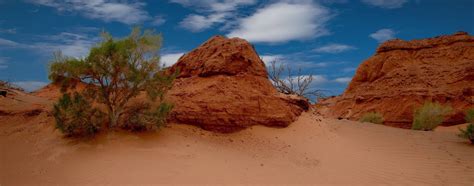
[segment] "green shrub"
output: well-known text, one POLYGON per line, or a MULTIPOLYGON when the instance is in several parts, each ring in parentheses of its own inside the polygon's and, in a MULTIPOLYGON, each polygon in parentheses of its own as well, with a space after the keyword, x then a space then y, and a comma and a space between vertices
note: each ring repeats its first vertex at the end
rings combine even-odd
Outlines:
POLYGON ((470 108, 472 109, 468 109, 465 114, 465 119, 467 123, 474 123, 474 108, 470 108))
POLYGON ((464 138, 470 140, 471 143, 474 144, 474 124, 472 123, 470 123, 466 128, 465 130, 461 129, 459 129, 460 131, 459 137, 464 138))
POLYGON ((138 104, 133 106, 125 113, 124 117, 125 121, 121 127, 124 129, 134 131, 143 131, 157 129, 165 125, 167 116, 171 111, 174 105, 163 102, 158 107, 154 108, 148 104, 142 103, 144 104, 138 104))
POLYGON ((58 102, 54 104, 53 115, 56 121, 56 128, 63 132, 67 136, 73 136, 78 137, 89 136, 93 135, 99 131, 102 123, 105 121, 105 116, 102 112, 97 109, 91 109, 91 105, 83 96, 78 93, 74 93, 72 97, 68 94, 63 94, 63 95, 58 102))
POLYGON ((58 52, 50 65, 49 78, 56 84, 61 85, 61 91, 66 92, 71 89, 71 82, 79 82, 87 85, 79 97, 70 98, 67 94, 56 106, 56 119, 58 128, 67 135, 94 134, 99 128, 93 120, 95 116, 106 116, 103 129, 116 128, 129 128, 133 130, 142 130, 151 129, 155 126, 163 124, 172 107, 169 103, 164 103, 164 96, 171 87, 177 73, 167 73, 160 64, 159 50, 161 46, 162 37, 151 30, 142 31, 138 28, 134 28, 128 37, 120 39, 114 39, 110 34, 102 32, 103 40, 90 50, 88 56, 80 58, 67 57, 58 52), (134 104, 131 100, 140 96, 142 93, 146 93, 146 97, 142 99, 145 103, 134 104), (90 106, 89 101, 95 104, 90 106))
POLYGON ((427 102, 425 102, 420 108, 416 109, 414 113, 414 117, 412 125, 412 129, 417 130, 432 130, 442 123, 444 120, 444 118, 452 112, 452 108, 447 106, 444 106, 439 103, 427 102))
POLYGON ((368 122, 378 124, 383 124, 384 120, 383 116, 380 113, 376 112, 371 112, 367 113, 362 116, 359 121, 362 122, 368 122))

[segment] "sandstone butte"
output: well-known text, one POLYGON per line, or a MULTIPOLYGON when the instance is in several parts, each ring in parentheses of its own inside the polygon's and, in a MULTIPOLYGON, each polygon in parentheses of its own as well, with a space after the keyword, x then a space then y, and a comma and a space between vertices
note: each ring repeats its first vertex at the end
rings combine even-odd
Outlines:
POLYGON ((341 96, 329 98, 320 102, 323 107, 323 112, 326 116, 354 120, 358 119, 367 112, 374 111, 381 113, 385 119, 385 124, 406 128, 411 127, 414 109, 427 101, 433 101, 451 106, 454 110, 453 114, 444 121, 446 125, 465 123, 464 119, 464 111, 474 106, 474 37, 464 32, 459 32, 453 35, 442 36, 428 39, 405 41, 398 39, 388 41, 380 45, 375 54, 359 66, 354 77, 345 91, 341 96))
POLYGON ((281 94, 274 88, 269 80, 265 65, 256 52, 253 46, 245 40, 238 38, 226 38, 222 36, 214 36, 197 48, 181 57, 176 64, 169 68, 170 72, 180 72, 172 88, 167 95, 167 99, 175 105, 170 117, 171 122, 195 125, 207 130, 223 132, 233 132, 254 125, 262 125, 276 127, 286 127, 296 119, 301 113, 309 108, 308 100, 302 98, 281 94))

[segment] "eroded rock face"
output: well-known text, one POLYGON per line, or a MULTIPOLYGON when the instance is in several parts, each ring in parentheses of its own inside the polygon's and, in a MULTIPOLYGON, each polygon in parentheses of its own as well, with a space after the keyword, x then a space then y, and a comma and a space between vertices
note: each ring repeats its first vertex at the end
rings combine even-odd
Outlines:
POLYGON ((267 72, 264 64, 255 51, 252 45, 243 39, 235 38, 230 39, 220 36, 215 36, 194 50, 180 58, 178 62, 170 68, 171 73, 179 70, 179 76, 175 81, 172 89, 168 92, 167 99, 173 102, 175 106, 169 119, 173 122, 196 125, 208 130, 224 132, 233 132, 254 125, 285 127, 295 120, 301 113, 309 107, 307 100, 278 93, 271 84, 267 77, 267 72))
POLYGON ((474 37, 464 32, 460 32, 453 35, 437 37, 429 39, 408 41, 398 40, 387 41, 378 48, 376 54, 361 64, 351 82, 343 95, 322 101, 321 105, 327 105, 326 115, 333 117, 357 120, 366 112, 375 111, 382 113, 387 124, 402 127, 411 127, 414 109, 426 101, 436 101, 446 105, 450 105, 454 110, 454 114, 445 121, 446 124, 455 124, 464 123, 464 111, 468 108, 474 107, 474 37))

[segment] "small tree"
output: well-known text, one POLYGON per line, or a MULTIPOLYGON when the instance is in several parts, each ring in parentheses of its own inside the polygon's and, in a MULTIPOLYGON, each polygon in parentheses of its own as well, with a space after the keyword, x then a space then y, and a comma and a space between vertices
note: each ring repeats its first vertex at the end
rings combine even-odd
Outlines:
MULTIPOLYGON (((98 108, 103 108, 104 112, 107 116, 108 120, 105 124, 105 128, 117 127, 120 124, 124 124, 127 119, 123 116, 130 116, 130 112, 140 111, 141 112, 147 112, 155 107, 160 108, 168 104, 163 102, 163 97, 166 91, 170 88, 175 75, 169 75, 161 70, 159 63, 159 50, 161 46, 161 36, 149 30, 142 31, 138 28, 134 28, 128 37, 121 39, 114 39, 107 33, 102 33, 103 41, 97 46, 92 48, 88 56, 82 59, 64 57, 60 53, 56 53, 53 61, 50 67, 50 73, 49 78, 55 83, 60 83, 64 90, 68 90, 68 86, 71 81, 79 81, 88 85, 87 87, 81 94, 84 98, 96 104, 98 108), (141 110, 134 110, 131 100, 143 92, 146 93, 148 102, 159 103, 157 104, 143 104, 141 110)), ((161 122, 167 115, 171 109, 160 109, 162 113, 146 114, 149 116, 158 117, 161 122)))
POLYGON ((360 120, 358 121, 363 122, 368 122, 378 124, 383 124, 384 120, 383 116, 381 116, 383 115, 377 112, 369 112, 365 114, 360 118, 360 120))
POLYGON ((297 73, 295 75, 292 70, 289 66, 285 66, 281 64, 277 66, 276 61, 271 61, 269 69, 269 77, 272 83, 277 90, 282 93, 287 94, 294 94, 300 96, 310 98, 308 97, 314 96, 316 99, 324 97, 324 95, 321 90, 316 90, 311 88, 311 84, 314 79, 313 75, 302 75, 301 70, 302 69, 298 69, 297 73), (286 75, 284 78, 284 73, 286 75))
POLYGON ((438 103, 429 102, 425 102, 421 107, 415 110, 414 114, 414 118, 412 126, 412 129, 417 130, 432 130, 442 123, 443 122, 445 117, 449 115, 452 111, 451 107, 444 106, 438 103))

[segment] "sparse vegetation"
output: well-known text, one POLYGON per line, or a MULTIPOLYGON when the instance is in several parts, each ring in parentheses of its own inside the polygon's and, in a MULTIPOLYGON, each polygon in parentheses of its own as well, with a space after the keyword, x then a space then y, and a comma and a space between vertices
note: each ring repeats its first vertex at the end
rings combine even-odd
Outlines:
POLYGON ((102 33, 103 41, 91 50, 88 56, 82 59, 66 57, 57 52, 51 64, 49 78, 55 83, 62 85, 62 91, 69 90, 70 81, 79 81, 87 85, 85 90, 76 94, 71 99, 66 93, 56 105, 55 116, 58 127, 67 134, 71 133, 71 129, 77 128, 81 130, 73 130, 72 134, 79 135, 82 131, 86 134, 95 130, 120 127, 135 130, 153 129, 165 123, 167 115, 171 111, 172 105, 163 101, 163 96, 170 87, 176 75, 168 75, 160 69, 158 52, 161 46, 161 36, 149 30, 141 31, 136 27, 127 38, 115 40, 107 33, 102 33), (78 115, 74 115, 70 110, 76 111, 88 116, 97 113, 105 113, 104 121, 96 123, 87 117, 80 119, 78 115), (95 126, 98 123, 104 123, 102 127, 95 126), (131 102, 134 98, 141 101, 131 102), (144 98, 137 98, 142 93, 144 98), (87 130, 82 130, 86 126, 87 130))
POLYGON ((464 131, 464 129, 459 129, 460 131, 459 137, 464 138, 470 140, 471 143, 474 144, 474 108, 470 108, 472 109, 468 109, 465 114, 465 121, 469 123, 464 131))
POLYGON ((72 97, 67 93, 62 96, 57 103, 54 104, 53 113, 56 123, 56 128, 63 132, 67 136, 91 136, 98 132, 102 125, 105 117, 104 113, 99 110, 95 108, 92 108, 90 102, 86 100, 83 96, 76 92, 72 97))
POLYGON ((383 116, 381 116, 383 115, 377 112, 369 112, 365 114, 360 118, 360 120, 358 121, 363 122, 368 122, 378 124, 383 124, 384 120, 383 116))
POLYGON ((471 124, 468 124, 465 130, 463 129, 459 129, 460 131, 459 137, 464 138, 470 140, 471 143, 474 144, 474 125, 473 123, 469 123, 471 124))
POLYGON ((468 123, 474 123, 474 108, 470 108, 472 109, 468 109, 465 114, 465 121, 468 123))
POLYGON ((417 130, 426 130, 424 131, 432 130, 442 123, 443 122, 445 117, 449 115, 452 111, 452 108, 448 106, 444 106, 439 103, 435 102, 425 102, 420 108, 416 109, 414 113, 414 117, 412 125, 412 129, 417 130))
POLYGON ((325 97, 321 90, 312 89, 311 85, 314 79, 313 75, 304 75, 301 73, 301 69, 298 69, 298 72, 295 74, 289 66, 284 66, 283 64, 277 65, 277 61, 272 61, 268 70, 270 79, 275 88, 280 92, 286 94, 293 94, 304 97, 309 98, 313 97, 313 98, 317 99, 325 97))
POLYGON ((21 91, 23 91, 21 92, 25 91, 24 89, 15 85, 14 85, 8 81, 4 81, 0 80, 0 89, 11 89, 21 91))

